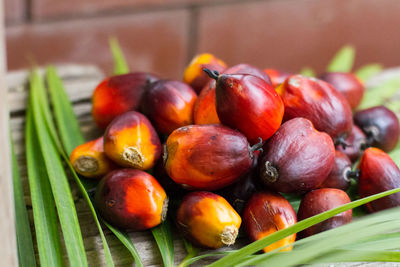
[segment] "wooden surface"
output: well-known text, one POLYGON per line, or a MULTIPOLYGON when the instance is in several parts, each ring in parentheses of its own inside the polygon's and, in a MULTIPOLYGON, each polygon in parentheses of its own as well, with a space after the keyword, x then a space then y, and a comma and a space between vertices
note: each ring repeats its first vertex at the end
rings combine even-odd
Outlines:
MULTIPOLYGON (((57 69, 62 78, 68 94, 74 105, 74 109, 78 117, 83 132, 87 140, 96 138, 102 134, 95 126, 90 115, 91 105, 90 98, 94 88, 105 75, 97 68, 92 66, 72 65, 65 65, 57 69)), ((7 81, 9 89, 8 101, 10 104, 12 136, 16 145, 16 153, 21 171, 22 181, 24 189, 25 200, 29 208, 29 214, 31 221, 31 228, 33 226, 28 184, 26 176, 26 170, 24 140, 24 130, 25 103, 27 95, 27 91, 26 82, 28 73, 24 71, 8 73, 7 77, 7 81)), ((80 196, 72 180, 71 181, 74 195, 85 246, 90 266, 105 266, 102 244, 91 214, 84 201, 80 196)), ((161 261, 160 256, 150 232, 142 232, 128 233, 137 248, 143 261, 146 266, 160 265, 161 261)), ((133 260, 129 253, 119 241, 105 228, 106 237, 109 243, 116 266, 133 266, 133 260)), ((389 267, 400 266, 399 264, 391 263, 354 263, 350 264, 320 264, 317 266, 384 266, 389 267)), ((176 238, 179 235, 175 234, 175 259, 176 263, 180 262, 186 254, 182 242, 176 238)), ((208 262, 203 260, 197 265, 202 265, 208 262)), ((0 266, 13 266, 0 264, 0 266)))
POLYGON ((0 260, 1 266, 7 266, 14 267, 18 266, 16 241, 15 230, 14 207, 14 202, 12 186, 11 169, 10 162, 9 129, 8 124, 9 118, 7 96, 7 90, 5 78, 6 69, 5 40, 3 9, 3 1, 0 0, 0 219, 0 260))

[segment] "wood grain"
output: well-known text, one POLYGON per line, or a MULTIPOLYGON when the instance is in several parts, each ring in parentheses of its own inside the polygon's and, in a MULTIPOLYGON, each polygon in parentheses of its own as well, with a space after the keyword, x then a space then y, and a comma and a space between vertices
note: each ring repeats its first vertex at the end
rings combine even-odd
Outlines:
POLYGON ((5 78, 6 68, 5 41, 4 22, 3 1, 0 0, 0 124, 0 190, 0 255, 0 260, 3 266, 7 266, 14 267, 18 266, 16 240, 15 230, 14 203, 12 185, 9 134, 9 128, 8 124, 9 120, 9 115, 7 97, 7 90, 5 78))

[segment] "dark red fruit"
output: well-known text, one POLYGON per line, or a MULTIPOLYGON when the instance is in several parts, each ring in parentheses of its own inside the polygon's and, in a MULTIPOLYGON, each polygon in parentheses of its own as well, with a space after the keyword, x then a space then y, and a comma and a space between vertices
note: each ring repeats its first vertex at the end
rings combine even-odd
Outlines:
POLYGON ((239 214, 242 214, 244 208, 247 202, 252 195, 256 192, 260 190, 261 186, 259 182, 257 170, 258 156, 255 155, 253 165, 249 171, 244 175, 235 183, 216 192, 218 194, 224 197, 232 206, 239 214))
POLYGON ((221 125, 192 125, 179 128, 168 137, 164 154, 165 168, 169 176, 177 183, 195 189, 216 190, 234 183, 244 174, 249 170, 253 163, 255 150, 258 150, 262 145, 261 143, 256 145, 251 148, 245 136, 239 132, 221 125))
POLYGON ((351 170, 352 164, 350 160, 346 155, 341 152, 336 150, 334 163, 331 171, 328 176, 325 180, 320 186, 322 188, 335 188, 345 190, 349 187, 351 182, 350 178, 355 178, 358 176, 358 172, 355 172, 351 170))
POLYGON ((145 230, 156 226, 165 220, 168 203, 168 199, 164 190, 153 176, 143 171, 132 169, 121 169, 111 172, 101 180, 96 190, 95 201, 97 207, 102 217, 115 226, 132 230, 145 230))
POLYGON ((166 80, 161 80, 147 85, 143 94, 141 106, 141 110, 154 124, 159 133, 167 135, 176 129, 183 126, 192 124, 193 120, 193 109, 197 96, 194 90, 189 86, 183 82, 166 80))
POLYGON ((158 77, 152 74, 139 72, 124 74, 111 77, 104 80, 97 86, 93 94, 92 99, 93 106, 92 109, 92 115, 94 120, 99 127, 105 129, 112 120, 118 116, 126 112, 138 109, 144 88, 146 84, 158 80, 158 77))
POLYGON ((292 74, 285 72, 280 71, 275 69, 264 69, 264 72, 270 77, 273 87, 275 88, 284 82, 288 77, 292 75, 292 74))
POLYGON ((334 145, 332 139, 325 133, 317 131, 309 120, 302 118, 296 118, 289 121, 285 122, 270 140, 263 146, 264 153, 259 163, 259 172, 261 180, 269 187, 279 192, 286 193, 300 193, 309 191, 316 188, 328 177, 333 165, 335 153, 334 145))
MULTIPOLYGON (((207 84, 201 91, 196 101, 194 109, 194 124, 220 124, 220 121, 217 114, 216 107, 216 92, 215 94, 216 80, 210 80, 207 84)), ((246 64, 238 64, 227 69, 222 73, 227 74, 250 74, 265 80, 267 83, 271 84, 269 77, 261 70, 253 66, 246 64)))
POLYGON ((216 72, 206 70, 210 76, 217 80, 216 87, 216 108, 219 119, 224 124, 229 126, 234 129, 237 129, 245 135, 251 144, 257 143, 259 138, 265 140, 272 136, 278 129, 282 121, 284 109, 282 101, 271 85, 264 80, 255 76, 246 74, 222 74, 220 75, 216 72))
MULTIPOLYGON (((377 148, 367 148, 365 151, 361 159, 359 167, 360 172, 359 185, 359 193, 360 197, 365 197, 400 187, 400 171, 397 165, 390 157, 390 156, 383 151, 377 148)), ((400 206, 400 193, 396 193, 380 199, 367 203, 366 206, 370 212, 374 212, 395 207, 400 206)))
POLYGON ((269 84, 272 85, 272 83, 270 77, 262 70, 254 66, 247 64, 238 64, 228 68, 221 73, 226 74, 246 74, 255 76, 264 80, 269 84))
POLYGON ((342 145, 338 145, 337 144, 336 149, 341 152, 348 156, 351 161, 354 162, 358 160, 361 156, 367 146, 367 142, 366 137, 362 130, 357 126, 353 124, 352 130, 350 134, 345 140, 346 145, 343 147, 342 145))
POLYGON ((343 94, 353 110, 360 104, 365 91, 365 88, 363 84, 357 77, 357 76, 352 73, 342 72, 330 72, 324 74, 320 76, 320 80, 321 79, 329 83, 341 93, 343 94))
POLYGON ((377 147, 387 152, 393 150, 398 143, 399 137, 400 128, 398 119, 395 113, 383 106, 378 106, 358 111, 354 115, 354 123, 361 128, 367 137, 367 145, 377 147))
POLYGON ((351 133, 353 122, 351 109, 344 96, 340 93, 328 83, 314 78, 305 77, 300 75, 292 75, 281 85, 276 89, 282 98, 285 106, 285 111, 284 120, 289 120, 298 117, 303 117, 311 121, 316 129, 328 133, 331 137, 335 139, 335 143, 341 142, 351 133))
MULTIPOLYGON (((350 199, 347 194, 343 191, 338 189, 330 188, 323 188, 316 190, 312 191, 305 195, 300 204, 297 216, 298 220, 300 221, 337 207, 341 206, 350 202, 350 199)), ((331 218, 306 229, 299 233, 299 237, 306 237, 331 229, 341 226, 348 223, 352 221, 352 210, 348 210, 331 218)))

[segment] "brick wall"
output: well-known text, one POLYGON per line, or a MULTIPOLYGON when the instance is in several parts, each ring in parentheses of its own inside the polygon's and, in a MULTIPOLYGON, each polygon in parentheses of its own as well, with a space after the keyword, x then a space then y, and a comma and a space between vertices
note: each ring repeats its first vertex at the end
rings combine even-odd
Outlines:
POLYGON ((400 1, 396 0, 216 0, 43 0, 5 0, 8 68, 13 69, 28 67, 33 63, 38 64, 76 62, 74 63, 95 63, 108 72, 112 69, 107 39, 112 35, 118 38, 133 70, 151 71, 166 77, 179 79, 186 64, 195 53, 208 51, 215 54, 230 64, 246 62, 262 67, 274 67, 294 72, 307 65, 321 71, 335 51, 344 44, 351 43, 357 47, 357 65, 372 62, 380 62, 389 67, 400 65, 400 1))

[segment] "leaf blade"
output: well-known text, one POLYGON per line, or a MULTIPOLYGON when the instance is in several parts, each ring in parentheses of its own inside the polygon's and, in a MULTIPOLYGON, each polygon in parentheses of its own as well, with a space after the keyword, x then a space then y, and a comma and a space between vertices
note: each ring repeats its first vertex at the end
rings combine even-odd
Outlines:
POLYGON ((127 234, 120 231, 115 228, 111 225, 105 221, 103 219, 103 222, 124 245, 129 251, 133 257, 135 261, 137 267, 144 267, 144 265, 136 248, 127 234))
POLYGON ((19 171, 17 159, 15 153, 14 144, 12 138, 10 138, 11 148, 12 169, 13 185, 14 193, 15 215, 16 233, 17 241, 18 255, 19 265, 23 267, 26 266, 36 266, 36 261, 32 237, 27 209, 25 204, 23 190, 19 171))
MULTIPOLYGON (((67 107, 65 108, 60 108, 55 114, 55 121, 57 126, 60 131, 65 131, 59 135, 65 137, 62 141, 64 149, 72 151, 77 146, 84 142, 83 135, 79 128, 72 128, 68 127, 69 122, 72 121, 77 125, 79 125, 71 105, 68 97, 62 84, 62 80, 58 76, 55 68, 49 67, 47 70, 48 85, 54 87, 49 89, 53 106, 59 105, 61 107, 67 107), (60 102, 68 102, 68 105, 61 105, 60 102), (74 139, 74 137, 79 135, 79 139, 74 139), (57 91, 64 91, 64 93, 57 93, 57 91), (69 148, 67 144, 72 144, 69 148), (72 139, 74 140, 66 140, 68 139, 72 139)), ((114 266, 108 244, 105 238, 104 233, 101 227, 99 217, 98 217, 92 200, 89 196, 88 191, 94 189, 93 185, 88 183, 84 180, 80 179, 73 167, 70 163, 68 158, 64 151, 60 151, 68 165, 85 199, 88 204, 93 216, 103 242, 103 246, 105 253, 106 261, 109 266, 114 266)), ((144 266, 134 245, 127 234, 115 228, 106 222, 102 221, 122 243, 126 247, 133 257, 137 266, 144 266)))
POLYGON ((125 74, 129 72, 129 68, 124 56, 124 55, 117 39, 113 37, 109 39, 109 41, 110 49, 113 57, 114 63, 114 75, 116 75, 125 74))
POLYGON ((68 180, 57 149, 57 144, 52 135, 52 132, 49 126, 50 121, 47 121, 43 104, 45 93, 43 80, 35 70, 31 75, 30 79, 32 98, 32 109, 33 121, 37 134, 40 148, 42 152, 43 160, 50 183, 51 188, 56 206, 69 260, 72 266, 88 266, 84 245, 76 210, 68 180))
POLYGON ((345 45, 335 54, 331 61, 328 65, 326 70, 329 72, 351 72, 351 71, 353 67, 355 55, 355 49, 353 46, 349 45, 345 45))
POLYGON ((163 260, 164 266, 169 267, 173 267, 174 265, 174 248, 171 230, 170 228, 170 224, 168 218, 167 218, 163 223, 158 226, 151 229, 151 231, 157 244, 163 260))
POLYGON ((28 178, 32 204, 35 231, 36 233, 36 240, 40 261, 43 266, 63 266, 62 252, 61 245, 61 240, 59 235, 58 224, 55 206, 49 182, 45 170, 43 166, 43 162, 39 147, 30 107, 28 107, 26 119, 26 151, 28 178))
POLYGON ((67 155, 70 155, 75 148, 77 146, 81 144, 85 141, 81 131, 70 101, 66 93, 61 80, 57 74, 55 69, 52 65, 46 68, 46 78, 50 94, 52 104, 55 116, 57 128, 61 138, 61 142, 64 148, 67 155))
POLYGON ((382 71, 383 67, 381 64, 375 63, 371 63, 373 64, 368 64, 361 67, 355 71, 355 75, 362 81, 364 82, 368 80, 368 79, 382 71))

